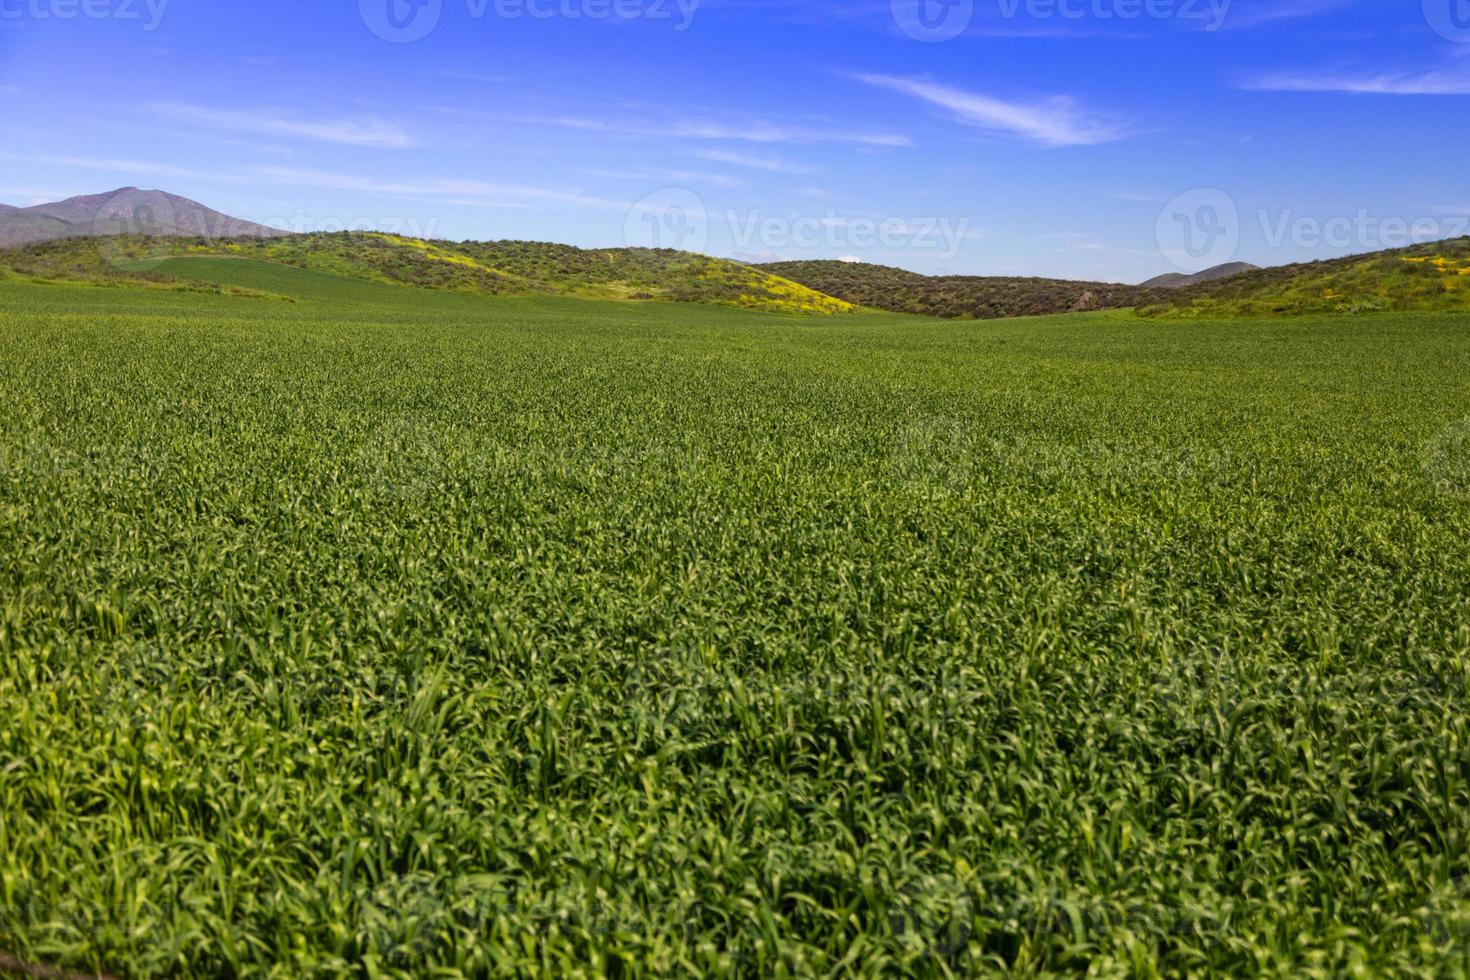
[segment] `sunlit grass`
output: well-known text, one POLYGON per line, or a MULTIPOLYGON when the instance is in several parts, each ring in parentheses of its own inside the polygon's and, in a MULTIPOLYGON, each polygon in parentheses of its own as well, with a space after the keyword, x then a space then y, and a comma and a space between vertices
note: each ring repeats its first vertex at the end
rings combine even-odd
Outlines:
POLYGON ((27 962, 130 976, 529 975, 1456 975, 1470 959, 1470 329, 1464 316, 1418 316, 1156 323, 1121 314, 980 324, 870 316, 808 320, 709 307, 523 299, 399 289, 242 261, 239 281, 297 301, 0 281, 0 950, 27 962))

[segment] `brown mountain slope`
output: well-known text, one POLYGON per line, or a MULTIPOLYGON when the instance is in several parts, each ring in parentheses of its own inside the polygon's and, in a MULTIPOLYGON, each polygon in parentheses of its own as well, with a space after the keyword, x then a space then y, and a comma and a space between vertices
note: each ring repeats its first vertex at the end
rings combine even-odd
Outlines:
POLYGON ((1261 267, 1245 262, 1233 262, 1216 266, 1194 274, 1171 273, 1159 276, 1141 284, 1143 288, 1155 288, 1178 289, 1228 278, 1257 270, 1261 267))
POLYGON ((62 201, 24 208, 6 207, 0 211, 0 247, 9 247, 62 238, 138 234, 160 237, 259 238, 279 237, 289 233, 224 214, 192 200, 160 191, 126 187, 103 194, 78 196, 62 201))

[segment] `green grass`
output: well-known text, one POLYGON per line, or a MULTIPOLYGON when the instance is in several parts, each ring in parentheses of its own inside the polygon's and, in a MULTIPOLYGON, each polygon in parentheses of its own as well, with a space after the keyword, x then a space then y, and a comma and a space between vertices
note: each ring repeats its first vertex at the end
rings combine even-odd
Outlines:
POLYGON ((378 233, 335 233, 268 238, 203 239, 121 236, 56 240, 0 252, 0 278, 8 274, 43 281, 65 280, 197 290, 236 282, 243 270, 222 260, 249 262, 254 280, 279 275, 261 267, 305 270, 318 275, 365 283, 487 295, 521 296, 554 295, 634 301, 656 300, 736 307, 774 313, 827 316, 857 312, 853 305, 749 265, 672 250, 632 249, 586 250, 544 243, 427 241, 378 233))
POLYGON ((709 307, 490 297, 298 278, 238 265, 241 284, 298 300, 0 281, 0 948, 23 961, 127 975, 969 975, 1465 975, 1470 952, 1470 317, 1439 315, 1170 323, 1113 314, 979 324, 884 317, 804 319, 709 307))
POLYGON ((1163 302, 1142 306, 1144 315, 1171 318, 1225 318, 1292 316, 1314 314, 1362 315, 1383 312, 1470 311, 1470 237, 1333 260, 1267 268, 1178 290, 1163 302))

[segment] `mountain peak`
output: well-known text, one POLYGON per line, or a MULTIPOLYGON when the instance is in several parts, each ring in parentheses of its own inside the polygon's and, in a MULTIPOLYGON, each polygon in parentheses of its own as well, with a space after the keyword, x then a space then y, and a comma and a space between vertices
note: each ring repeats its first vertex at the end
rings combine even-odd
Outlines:
POLYGON ((1141 284, 1145 288, 1179 289, 1198 284, 1229 278, 1260 269, 1255 265, 1244 262, 1232 262, 1213 267, 1193 274, 1173 273, 1160 276, 1141 284))
POLYGON ((279 237, 290 233, 220 213, 195 201, 162 191, 128 186, 101 194, 76 196, 62 201, 21 208, 0 208, 0 247, 11 247, 61 238, 132 234, 162 237, 247 238, 279 237))

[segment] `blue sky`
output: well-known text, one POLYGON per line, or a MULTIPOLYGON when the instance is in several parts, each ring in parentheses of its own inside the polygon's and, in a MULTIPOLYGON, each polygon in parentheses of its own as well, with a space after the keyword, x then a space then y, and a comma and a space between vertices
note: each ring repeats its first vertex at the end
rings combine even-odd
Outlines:
POLYGON ((1470 0, 454 0, 0 0, 0 201, 18 206, 132 184, 169 190, 238 216, 299 230, 375 227, 440 238, 557 240, 584 246, 661 244, 744 258, 855 258, 933 273, 1025 275, 1128 281, 1232 259, 1275 265, 1469 233, 1470 0))

